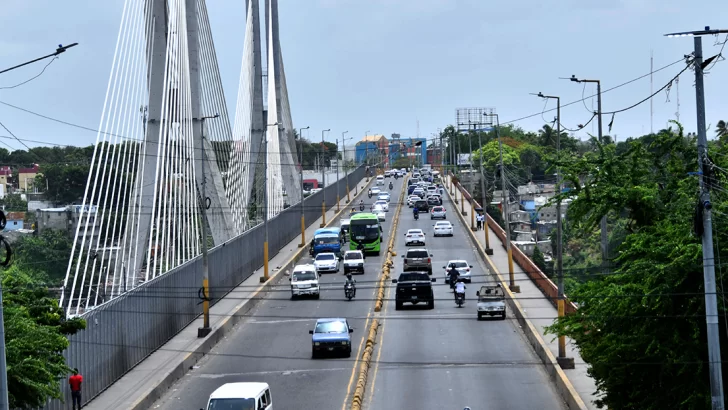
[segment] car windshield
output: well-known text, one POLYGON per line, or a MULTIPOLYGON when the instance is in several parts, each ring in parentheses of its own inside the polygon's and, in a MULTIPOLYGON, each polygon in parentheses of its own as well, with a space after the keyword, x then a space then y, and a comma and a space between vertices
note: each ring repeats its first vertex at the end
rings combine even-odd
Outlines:
POLYGON ((344 333, 348 332, 346 324, 340 321, 332 321, 328 322, 321 322, 317 323, 315 333, 344 333))
POLYGON ((307 271, 298 271, 293 273, 293 281, 307 281, 314 280, 316 279, 315 274, 315 273, 307 271))
POLYGON ((335 258, 336 257, 332 254, 320 254, 316 256, 316 261, 321 261, 334 260, 335 258))
POLYGON ((345 260, 355 260, 362 259, 362 256, 360 252, 347 252, 345 255, 345 260))
POLYGON ((255 405, 255 398, 227 398, 225 399, 211 399, 209 405, 208 410, 256 410, 255 405))
POLYGON ((443 208, 441 207, 435 207, 434 210, 436 212, 442 212, 443 210, 443 208))
POLYGON ((405 281, 430 281, 428 274, 424 273, 403 273, 399 275, 398 281, 402 282, 405 281))
POLYGON ((320 245, 329 244, 334 244, 339 242, 339 238, 336 236, 319 236, 315 238, 315 243, 320 245))
POLYGON ((467 268, 468 266, 466 262, 459 261, 461 262, 452 262, 450 265, 450 267, 459 268, 467 268))

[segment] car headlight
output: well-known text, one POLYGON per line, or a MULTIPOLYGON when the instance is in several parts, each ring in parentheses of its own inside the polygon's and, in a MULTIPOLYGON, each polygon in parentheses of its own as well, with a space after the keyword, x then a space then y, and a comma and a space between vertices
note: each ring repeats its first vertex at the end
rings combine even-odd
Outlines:
POLYGON ((314 342, 315 347, 316 346, 320 346, 320 342, 314 342))
POLYGON ((344 345, 348 345, 349 342, 347 341, 342 341, 341 344, 344 345))

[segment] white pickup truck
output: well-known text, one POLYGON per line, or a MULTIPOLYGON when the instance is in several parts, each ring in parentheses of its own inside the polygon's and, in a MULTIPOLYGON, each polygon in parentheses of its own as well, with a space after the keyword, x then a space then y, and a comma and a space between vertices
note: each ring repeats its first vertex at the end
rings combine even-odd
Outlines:
POLYGON ((319 276, 314 266, 310 264, 303 265, 296 265, 294 268, 289 281, 291 281, 291 300, 301 296, 314 296, 317 300, 320 296, 319 276))
POLYGON ((501 321, 506 318, 506 311, 505 296, 502 288, 500 284, 493 286, 481 286, 480 290, 476 292, 478 298, 477 307, 477 312, 478 320, 481 320, 485 316, 500 316, 501 321))
POLYGON ((355 250, 350 250, 345 252, 344 257, 344 274, 350 273, 359 272, 364 275, 364 266, 365 258, 361 251, 355 250))

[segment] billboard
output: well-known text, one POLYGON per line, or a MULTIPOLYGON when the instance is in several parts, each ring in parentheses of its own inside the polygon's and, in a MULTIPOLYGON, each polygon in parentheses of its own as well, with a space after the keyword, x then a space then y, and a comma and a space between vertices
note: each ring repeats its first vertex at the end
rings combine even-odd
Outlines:
POLYGON ((469 154, 458 154, 457 159, 457 165, 461 166, 462 165, 471 165, 470 159, 471 155, 469 154))

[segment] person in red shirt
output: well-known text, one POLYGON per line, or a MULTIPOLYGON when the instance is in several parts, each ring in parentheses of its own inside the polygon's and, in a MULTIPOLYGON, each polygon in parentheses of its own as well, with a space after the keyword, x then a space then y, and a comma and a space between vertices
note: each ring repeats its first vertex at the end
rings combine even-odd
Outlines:
POLYGON ((78 408, 80 410, 81 408, 81 385, 83 381, 83 377, 79 373, 78 369, 74 367, 73 373, 69 378, 69 384, 71 389, 72 395, 72 409, 75 410, 78 408))

